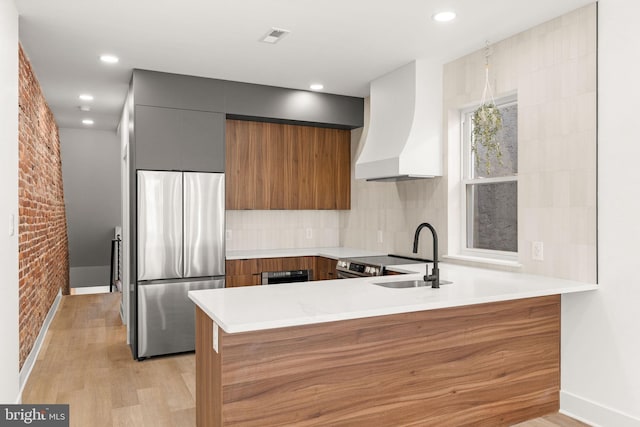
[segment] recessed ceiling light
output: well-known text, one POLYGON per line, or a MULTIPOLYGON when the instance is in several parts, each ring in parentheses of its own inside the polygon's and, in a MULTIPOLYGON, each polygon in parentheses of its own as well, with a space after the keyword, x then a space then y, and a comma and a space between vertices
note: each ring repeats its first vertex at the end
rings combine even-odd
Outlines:
POLYGON ((119 58, 116 56, 108 54, 104 54, 100 56, 100 60, 105 63, 112 64, 118 63, 119 62, 119 58))
POLYGON ((324 87, 323 85, 318 83, 315 83, 310 85, 310 89, 314 91, 319 91, 323 89, 324 87))
POLYGON ((95 98, 92 95, 88 94, 81 94, 80 96, 79 94, 79 99, 85 101, 91 101, 95 98))
POLYGON ((94 123, 95 122, 91 119, 83 119, 82 122, 82 124, 87 125, 93 125, 94 123))
POLYGON ((456 13, 452 11, 443 11, 437 13, 432 16, 432 19, 438 22, 447 22, 451 21, 456 18, 456 13))
POLYGON ((91 111, 91 110, 90 106, 84 105, 80 106, 79 105, 79 109, 82 111, 86 112, 91 111))

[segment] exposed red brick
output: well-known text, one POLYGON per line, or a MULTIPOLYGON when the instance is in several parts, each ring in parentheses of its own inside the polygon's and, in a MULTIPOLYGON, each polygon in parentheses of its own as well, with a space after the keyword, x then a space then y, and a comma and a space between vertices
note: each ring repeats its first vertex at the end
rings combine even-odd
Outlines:
POLYGON ((60 288, 64 294, 69 294, 69 266, 68 243, 61 165, 60 144, 57 125, 44 97, 39 84, 23 49, 19 46, 19 242, 19 299, 20 369, 31 351, 46 316, 60 288))

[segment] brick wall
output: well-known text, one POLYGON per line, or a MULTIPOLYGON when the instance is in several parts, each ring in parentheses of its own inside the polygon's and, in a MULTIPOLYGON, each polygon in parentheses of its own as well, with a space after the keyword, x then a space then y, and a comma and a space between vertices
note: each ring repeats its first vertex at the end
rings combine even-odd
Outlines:
POLYGON ((20 45, 19 50, 19 299, 20 369, 31 350, 46 316, 60 288, 64 294, 69 294, 69 266, 67 230, 61 166, 60 145, 57 126, 26 55, 20 45))

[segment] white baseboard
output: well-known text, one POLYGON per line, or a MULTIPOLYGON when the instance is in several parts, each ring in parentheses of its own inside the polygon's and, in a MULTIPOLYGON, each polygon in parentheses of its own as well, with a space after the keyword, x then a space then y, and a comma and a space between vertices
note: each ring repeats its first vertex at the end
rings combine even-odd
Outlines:
POLYGON ((566 415, 595 427, 608 427, 612 426, 619 427, 640 427, 640 418, 634 417, 614 409, 565 391, 560 391, 560 413, 566 415))
POLYGON ((62 297, 61 289, 59 290, 54 301, 49 310, 30 353, 29 354, 19 374, 19 393, 17 401, 19 404, 22 399, 22 395, 24 388, 37 359, 49 327, 54 317, 62 297))
POLYGON ((70 288, 70 295, 79 295, 94 294, 109 293, 109 286, 86 286, 83 287, 70 288))

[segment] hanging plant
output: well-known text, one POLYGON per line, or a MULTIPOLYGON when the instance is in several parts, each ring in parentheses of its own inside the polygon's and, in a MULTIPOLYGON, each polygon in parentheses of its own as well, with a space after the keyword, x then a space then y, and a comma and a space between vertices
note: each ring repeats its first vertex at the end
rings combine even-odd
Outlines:
POLYGON ((480 167, 481 157, 478 151, 479 146, 484 147, 484 164, 487 174, 491 174, 491 162, 493 156, 502 166, 502 154, 498 134, 502 127, 502 116, 500 111, 494 101, 489 78, 489 59, 490 53, 488 41, 485 50, 485 85, 480 105, 473 113, 472 118, 473 125, 471 149, 474 155, 477 169, 480 167))
POLYGON ((502 129, 502 118, 500 110, 492 103, 482 103, 474 112, 472 118, 473 127, 471 148, 475 158, 476 163, 476 167, 480 167, 481 157, 478 152, 478 144, 484 148, 484 164, 487 174, 491 174, 491 166, 492 154, 502 166, 502 154, 499 140, 497 137, 498 132, 502 129))

